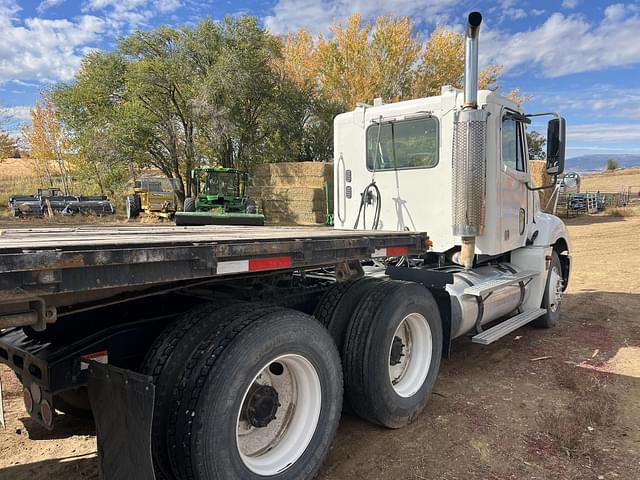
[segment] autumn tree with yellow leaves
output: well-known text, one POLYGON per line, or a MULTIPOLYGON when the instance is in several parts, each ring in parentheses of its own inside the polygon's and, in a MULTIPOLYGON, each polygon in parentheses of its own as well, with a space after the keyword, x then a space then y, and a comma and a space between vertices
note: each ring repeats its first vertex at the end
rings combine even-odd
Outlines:
POLYGON ((23 135, 27 142, 35 168, 40 178, 46 179, 50 186, 54 186, 54 177, 60 177, 65 195, 70 194, 70 178, 68 164, 70 141, 63 127, 56 114, 56 108, 49 94, 44 91, 41 102, 37 101, 31 111, 31 126, 23 128, 23 135))
MULTIPOLYGON (((378 17, 374 23, 364 23, 360 14, 354 13, 342 24, 335 21, 330 27, 328 36, 321 34, 314 36, 304 29, 288 35, 284 41, 282 65, 285 75, 299 85, 314 88, 326 96, 340 101, 344 108, 351 109, 359 102, 371 103, 377 96, 389 102, 440 94, 440 87, 447 84, 461 89, 464 75, 464 39, 463 34, 438 26, 424 43, 414 32, 412 22, 406 17, 378 17)), ((501 65, 490 65, 481 70, 479 77, 480 88, 496 89, 502 69, 501 65)))

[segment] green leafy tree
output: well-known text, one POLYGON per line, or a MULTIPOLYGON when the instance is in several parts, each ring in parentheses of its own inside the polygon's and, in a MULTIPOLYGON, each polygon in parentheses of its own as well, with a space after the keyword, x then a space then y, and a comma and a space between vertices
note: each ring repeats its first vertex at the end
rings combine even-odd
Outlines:
POLYGON ((607 171, 614 171, 619 168, 619 162, 616 160, 612 158, 609 158, 607 161, 605 169, 607 171))
POLYGON ((546 159, 546 155, 545 148, 546 141, 545 137, 536 131, 529 131, 526 133, 529 156, 529 160, 542 160, 546 159))
POLYGON ((114 52, 88 54, 72 84, 57 86, 54 95, 62 118, 71 131, 80 162, 86 162, 87 172, 95 171, 103 184, 108 172, 123 172, 152 166, 161 170, 167 177, 176 179, 180 201, 192 194, 189 171, 200 163, 217 163, 244 168, 255 162, 295 159, 303 144, 301 130, 308 102, 298 87, 281 75, 275 66, 281 54, 281 40, 259 27, 256 19, 249 17, 229 17, 220 22, 204 20, 194 27, 178 29, 162 27, 146 32, 138 32, 122 40, 114 52))

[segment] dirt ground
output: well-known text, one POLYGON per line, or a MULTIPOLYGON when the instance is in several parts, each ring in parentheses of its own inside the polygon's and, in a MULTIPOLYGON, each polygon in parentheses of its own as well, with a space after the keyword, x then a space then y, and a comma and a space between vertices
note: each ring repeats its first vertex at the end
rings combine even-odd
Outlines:
MULTIPOLYGON (((393 431, 375 427, 357 418, 344 414, 335 444, 319 476, 321 480, 482 479, 500 480, 523 479, 615 479, 634 480, 640 478, 640 295, 640 217, 601 217, 571 219, 570 228, 573 244, 573 271, 569 290, 564 299, 560 324, 550 331, 526 327, 489 346, 476 345, 465 339, 455 342, 451 358, 444 361, 433 395, 424 413, 410 427, 393 431)), ((19 386, 11 372, 4 368, 0 371, 5 394, 6 429, 0 431, 0 480, 97 479, 94 432, 91 423, 63 416, 58 430, 51 434, 33 423, 24 412, 19 386)))

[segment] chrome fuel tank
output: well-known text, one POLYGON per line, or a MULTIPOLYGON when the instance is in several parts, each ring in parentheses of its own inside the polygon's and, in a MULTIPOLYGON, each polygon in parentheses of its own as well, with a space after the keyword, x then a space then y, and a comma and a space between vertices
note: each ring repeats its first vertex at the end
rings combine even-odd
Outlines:
POLYGON ((467 271, 461 270, 451 271, 454 275, 454 283, 446 285, 446 289, 450 296, 452 316, 452 338, 458 337, 474 330, 477 322, 482 325, 514 312, 527 298, 529 293, 527 285, 518 284, 501 288, 486 295, 483 299, 463 293, 467 287, 498 279, 508 274, 516 273, 520 270, 512 264, 505 263, 494 266, 487 266, 467 271))

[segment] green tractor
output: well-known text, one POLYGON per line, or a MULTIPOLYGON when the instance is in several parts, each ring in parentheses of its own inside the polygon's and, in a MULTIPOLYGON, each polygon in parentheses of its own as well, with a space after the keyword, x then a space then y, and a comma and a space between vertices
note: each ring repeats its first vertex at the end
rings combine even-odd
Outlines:
POLYGON ((256 202, 246 196, 246 187, 248 183, 248 174, 235 169, 219 167, 200 167, 191 171, 192 188, 194 189, 194 196, 185 199, 183 211, 176 212, 175 217, 176 225, 182 226, 191 225, 264 225, 264 217, 258 210, 256 202))

